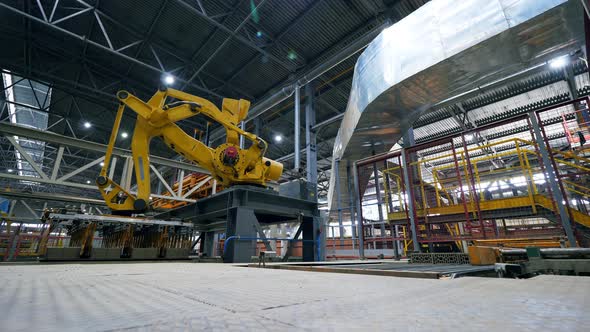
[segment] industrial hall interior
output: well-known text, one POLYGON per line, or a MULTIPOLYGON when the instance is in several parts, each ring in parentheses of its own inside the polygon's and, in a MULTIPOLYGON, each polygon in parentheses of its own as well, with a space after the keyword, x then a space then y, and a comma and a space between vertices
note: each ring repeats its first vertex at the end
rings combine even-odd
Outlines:
POLYGON ((0 331, 238 330, 551 331, 589 331, 590 315, 585 309, 590 293, 590 0, 0 0, 0 331))

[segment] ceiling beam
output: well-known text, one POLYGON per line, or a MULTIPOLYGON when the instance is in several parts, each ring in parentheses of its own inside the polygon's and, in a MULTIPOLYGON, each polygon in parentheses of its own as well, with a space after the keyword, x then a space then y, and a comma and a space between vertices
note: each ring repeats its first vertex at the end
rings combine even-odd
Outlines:
MULTIPOLYGON (((239 36, 235 36, 235 39, 239 41, 243 44, 259 52, 291 72, 297 69, 292 65, 287 63, 275 56, 271 54, 252 42, 243 37, 239 36)), ((199 9, 183 0, 176 0, 176 2, 180 4, 208 22, 214 26, 229 34, 234 33, 229 28, 218 22, 209 16, 202 13, 199 9)))
MULTIPOLYGON (((127 55, 114 49, 108 47, 87 38, 87 36, 82 36, 36 17, 4 3, 0 3, 0 7, 26 18, 34 22, 49 28, 66 36, 68 36, 81 42, 86 46, 91 46, 114 55, 123 60, 131 62, 160 75, 166 74, 161 69, 127 55)), ((215 92, 192 83, 189 86, 198 90, 220 98, 222 98, 222 96, 215 92)), ((187 82, 179 78, 178 81, 182 84, 187 82)))
MULTIPOLYGON (((101 153, 106 153, 107 145, 70 137, 47 131, 44 131, 12 124, 0 122, 0 131, 5 135, 13 135, 21 137, 27 137, 36 140, 45 142, 88 150, 101 153)), ((156 164, 175 168, 179 168, 201 173, 209 174, 209 171, 198 166, 177 160, 150 155, 150 162, 156 164)), ((133 155, 130 150, 118 148, 113 148, 113 155, 124 157, 129 157, 133 155)))

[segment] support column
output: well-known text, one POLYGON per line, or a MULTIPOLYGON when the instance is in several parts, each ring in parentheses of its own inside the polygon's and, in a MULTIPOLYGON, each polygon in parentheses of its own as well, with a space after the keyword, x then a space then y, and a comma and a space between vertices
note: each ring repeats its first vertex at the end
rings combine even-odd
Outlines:
POLYGON ((411 163, 406 153, 406 149, 414 144, 414 139, 413 128, 411 128, 403 135, 404 144, 404 148, 402 151, 402 169, 404 169, 404 175, 403 173, 406 196, 408 211, 408 215, 410 219, 413 246, 414 252, 420 252, 420 246, 418 242, 417 235, 417 230, 415 214, 415 209, 412 190, 412 187, 410 179, 410 173, 411 169, 407 166, 411 163))
MULTIPOLYGON (((460 235, 460 236, 464 236, 465 234, 465 230, 463 224, 463 222, 458 222, 457 224, 459 229, 460 235)), ((468 253, 468 244, 466 240, 461 240, 462 248, 464 253, 468 253)), ((459 201, 457 196, 455 193, 451 193, 451 197, 454 205, 458 205, 459 203, 459 201)))
MULTIPOLYGON (((377 203, 379 220, 380 222, 380 229, 381 237, 384 238, 385 236, 385 226, 382 208, 382 199, 380 190, 379 179, 379 175, 377 166, 377 162, 373 163, 373 169, 375 185, 377 203)), ((385 248, 386 241, 382 240, 382 244, 385 248)))
MULTIPOLYGON (((253 239, 257 237, 257 232, 254 223, 257 222, 256 218, 252 210, 240 207, 230 209, 226 226, 226 241, 232 236, 239 236, 243 238, 253 239)), ((236 238, 225 245, 226 249, 223 259, 225 263, 248 263, 251 261, 251 257, 255 255, 256 249, 256 240, 240 240, 236 238)))
POLYGON ((341 199, 341 182, 339 174, 339 170, 340 160, 335 160, 335 166, 333 170, 336 182, 335 185, 336 203, 338 215, 339 233, 340 241, 340 245, 343 246, 344 244, 344 238, 343 217, 341 199))
POLYGON ((347 178, 348 190, 350 194, 349 197, 349 207, 351 224, 352 232, 352 239, 353 251, 355 246, 354 242, 357 237, 357 229, 355 226, 356 222, 355 221, 355 199, 356 195, 355 194, 353 180, 352 182, 353 176, 351 169, 350 160, 347 160, 347 178))
POLYGON ((262 120, 260 117, 256 117, 253 121, 254 125, 254 134, 259 137, 261 136, 262 130, 262 120))
POLYGON ((544 139, 542 135, 536 112, 530 112, 529 116, 535 135, 535 141, 539 149, 545 168, 545 173, 548 181, 551 188, 552 194, 558 208, 559 216, 561 222, 571 247, 577 247, 576 242, 568 212, 564 203, 565 199, 556 178, 557 173, 556 173, 551 159, 549 154, 548 147, 545 143, 544 139))
POLYGON ((306 105, 305 106, 305 124, 306 146, 306 166, 307 182, 317 185, 318 172, 317 171, 317 161, 316 138, 315 130, 312 129, 316 122, 316 114, 314 104, 314 91, 313 84, 309 83, 305 88, 306 105))
POLYGON ((573 65, 571 63, 566 66, 563 69, 564 74, 568 88, 570 92, 570 100, 574 100, 578 98, 578 91, 575 80, 575 75, 573 65))
POLYGON ((299 171, 300 167, 300 88, 297 84, 295 87, 294 115, 294 169, 299 171))
MULTIPOLYGON (((361 200, 359 196, 357 196, 356 201, 357 221, 359 244, 359 255, 361 259, 365 259, 364 250, 364 234, 362 216, 362 211, 361 200)), ((359 195, 359 189, 358 168, 356 162, 353 165, 353 173, 354 183, 353 192, 350 193, 351 195, 359 195)))
POLYGON ((303 217, 301 226, 303 243, 302 241, 302 261, 320 261, 322 256, 321 247, 321 232, 319 232, 320 226, 320 218, 314 217, 303 217))
MULTIPOLYGON (((384 181, 388 186, 384 188, 391 188, 391 184, 389 174, 387 173, 388 165, 386 159, 384 162, 384 181)), ((398 251, 399 244, 399 240, 393 240, 392 242, 394 253, 394 258, 399 261, 399 249, 398 251)), ((387 211, 393 211, 393 206, 391 194, 391 190, 388 194, 387 191, 385 194, 387 198, 386 201, 388 203, 387 207, 387 211)), ((391 225, 392 238, 398 238, 397 225, 391 225)))

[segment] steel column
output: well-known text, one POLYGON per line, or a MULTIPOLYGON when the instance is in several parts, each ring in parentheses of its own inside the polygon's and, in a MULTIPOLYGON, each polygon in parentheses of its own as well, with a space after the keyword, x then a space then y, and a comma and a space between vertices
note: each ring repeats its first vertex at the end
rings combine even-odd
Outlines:
POLYGON ((314 104, 314 88, 312 83, 305 86, 305 95, 306 99, 305 110, 305 124, 306 146, 306 167, 307 181, 316 185, 318 181, 317 162, 316 133, 313 129, 316 121, 316 114, 314 104))
POLYGON ((262 126, 263 128, 262 119, 260 118, 255 118, 254 121, 254 133, 255 135, 260 137, 262 133, 262 126))
POLYGON ((294 114, 294 170, 300 170, 300 87, 297 85, 295 88, 294 114))
MULTIPOLYGON (((354 202, 355 195, 352 194, 348 196, 350 197, 349 204, 350 216, 352 231, 352 239, 353 251, 355 246, 354 242, 357 237, 357 229, 355 226, 355 200, 354 202)), ((350 160, 347 160, 347 179, 348 189, 350 193, 354 193, 354 186, 353 181, 350 180, 353 179, 353 175, 351 169, 350 160)))
POLYGON ((382 208, 382 204, 381 189, 379 183, 379 174, 377 166, 377 162, 373 163, 373 170, 375 185, 377 203, 379 219, 380 223, 380 236, 382 239, 382 244, 386 244, 385 237, 385 226, 382 208))
MULTIPOLYGON (((477 212, 480 229, 482 233, 483 238, 486 239, 485 229, 480 206, 479 195, 477 192, 475 178, 473 171, 473 167, 469 155, 468 145, 465 139, 465 134, 461 134, 461 140, 463 147, 465 161, 467 164, 467 174, 464 175, 470 178, 467 182, 468 189, 473 203, 474 201, 477 212)), ((451 139, 451 143, 454 151, 454 143, 451 139)), ((479 135, 479 133, 476 134, 479 135)))
MULTIPOLYGON (((357 220, 358 233, 359 243, 359 255, 361 259, 365 259, 364 250, 364 233, 362 215, 362 210, 361 195, 359 183, 358 172, 358 166, 355 161, 353 168, 354 188, 354 192, 356 192, 358 196, 356 200, 357 220)), ((336 175, 336 179, 339 179, 338 175, 336 175)), ((338 170, 338 167, 334 168, 338 170)), ((353 193, 350 194, 353 195, 353 193)))
POLYGON ((344 245, 344 231, 342 218, 341 193, 340 188, 341 190, 339 172, 339 168, 340 160, 336 160, 336 167, 334 168, 336 184, 335 183, 336 188, 335 193, 337 196, 336 198, 337 206, 339 230, 340 234, 339 236, 340 238, 340 245, 344 245))
MULTIPOLYGON (((391 225, 392 240, 393 238, 392 243, 394 251, 394 258, 399 260, 399 252, 398 248, 399 244, 399 240, 395 240, 397 237, 397 225, 391 225)), ((384 161, 384 183, 387 183, 383 188, 391 188, 391 185, 389 174, 386 171, 388 168, 387 158, 384 161)), ((385 192, 387 205, 387 211, 393 211, 393 204, 391 194, 391 189, 390 192, 385 192)), ((398 161, 399 163, 399 158, 398 161)))
POLYGON ((575 247, 577 246, 570 219, 569 214, 564 203, 565 198, 558 183, 556 170, 555 170, 548 150, 551 146, 547 146, 541 131, 539 124, 539 120, 535 112, 530 112, 529 116, 535 135, 535 140, 539 149, 545 168, 545 174, 550 185, 554 200, 557 205, 559 213, 559 217, 571 247, 575 247))
POLYGON ((403 176, 405 186, 408 214, 410 221, 412 237, 413 248, 414 252, 420 252, 420 246, 418 242, 417 234, 416 217, 415 208, 413 199, 413 195, 410 171, 411 173, 411 168, 408 167, 410 163, 408 154, 406 150, 409 147, 414 144, 414 139, 413 128, 411 128, 403 135, 404 147, 402 151, 402 169, 404 169, 403 176))

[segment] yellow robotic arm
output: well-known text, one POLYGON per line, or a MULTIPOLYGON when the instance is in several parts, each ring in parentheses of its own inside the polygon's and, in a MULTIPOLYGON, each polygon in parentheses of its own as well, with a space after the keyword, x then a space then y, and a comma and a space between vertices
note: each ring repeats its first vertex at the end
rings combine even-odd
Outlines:
POLYGON ((264 157, 268 144, 259 137, 238 127, 238 123, 246 117, 250 104, 247 100, 224 99, 221 110, 208 100, 174 89, 161 88, 146 103, 125 90, 116 93, 120 103, 101 172, 96 182, 105 201, 112 210, 122 213, 137 213, 145 211, 149 207, 150 186, 149 143, 153 137, 159 137, 172 149, 187 159, 196 163, 207 170, 226 187, 236 184, 248 184, 263 185, 270 180, 278 180, 282 172, 282 164, 264 157), (125 106, 137 113, 137 118, 131 146, 134 164, 134 169, 137 185, 137 196, 133 195, 106 176, 125 106), (177 126, 175 122, 194 116, 202 114, 221 124, 226 129, 226 142, 213 149, 190 136, 177 126), (240 149, 239 144, 240 134, 253 143, 248 149, 240 149), (167 97, 176 99, 177 101, 166 104, 167 97))

